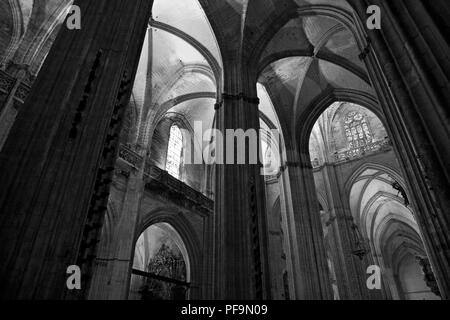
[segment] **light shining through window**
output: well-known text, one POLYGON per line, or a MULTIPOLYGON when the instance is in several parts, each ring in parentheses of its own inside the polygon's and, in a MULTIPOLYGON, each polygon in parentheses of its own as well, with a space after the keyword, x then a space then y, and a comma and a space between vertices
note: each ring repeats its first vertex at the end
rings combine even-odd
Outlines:
POLYGON ((364 147, 372 143, 373 139, 371 131, 368 125, 367 120, 361 113, 355 112, 350 112, 345 119, 344 128, 346 135, 350 151, 352 152, 364 147))
POLYGON ((182 153, 183 141, 182 135, 181 131, 178 126, 174 125, 170 128, 170 133, 168 147, 166 165, 166 171, 175 178, 180 179, 180 170, 182 153))

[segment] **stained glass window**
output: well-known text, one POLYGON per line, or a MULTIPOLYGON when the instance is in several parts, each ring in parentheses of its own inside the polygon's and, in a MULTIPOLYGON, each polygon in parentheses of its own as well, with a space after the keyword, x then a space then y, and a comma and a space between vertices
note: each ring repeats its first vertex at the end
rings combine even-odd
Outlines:
POLYGON ((356 112, 350 112, 345 119, 344 124, 344 128, 348 144, 349 149, 352 150, 359 149, 367 146, 373 141, 373 137, 367 121, 366 117, 360 113, 356 112))
POLYGON ((181 131, 178 126, 174 125, 170 128, 170 133, 168 147, 166 165, 166 171, 175 178, 180 179, 180 171, 182 152, 183 144, 183 140, 181 131))

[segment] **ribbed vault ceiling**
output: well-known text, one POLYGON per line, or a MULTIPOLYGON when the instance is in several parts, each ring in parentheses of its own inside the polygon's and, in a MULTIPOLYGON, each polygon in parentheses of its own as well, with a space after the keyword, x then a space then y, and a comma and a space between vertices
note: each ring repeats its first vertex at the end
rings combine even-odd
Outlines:
POLYGON ((186 33, 204 45, 213 55, 216 60, 221 63, 221 57, 218 45, 211 27, 207 18, 202 8, 197 0, 158 0, 154 2, 152 13, 154 20, 170 25, 186 33))
MULTIPOLYGON (((188 99, 197 99, 212 95, 220 85, 223 67, 222 59, 230 59, 229 52, 235 49, 256 63, 260 69, 259 83, 265 88, 257 90, 264 93, 264 112, 269 120, 291 134, 296 132, 297 120, 308 105, 324 92, 338 88, 348 89, 373 94, 364 64, 358 57, 360 50, 350 30, 334 17, 323 12, 340 10, 351 14, 351 7, 344 0, 155 0, 152 12, 153 17, 142 55, 132 101, 138 115, 137 120, 142 126, 159 120, 167 110, 188 99), (266 107, 270 101, 272 111, 266 107)), ((31 43, 38 37, 51 39, 52 27, 70 3, 70 0, 3 0, 3 4, 14 2, 20 10, 21 22, 20 26, 23 37, 18 53, 18 57, 26 57, 31 43)), ((5 6, 3 21, 12 21, 13 12, 5 6)), ((43 50, 48 50, 47 45, 42 45, 43 50)), ((209 112, 214 113, 212 104, 209 112)))
POLYGON ((419 229, 413 213, 410 208, 405 206, 404 200, 392 186, 394 179, 390 173, 383 169, 374 167, 364 170, 354 181, 350 195, 350 205, 352 213, 354 217, 361 229, 362 234, 371 241, 377 253, 383 257, 386 265, 391 266, 397 265, 399 260, 405 253, 425 255, 419 229))

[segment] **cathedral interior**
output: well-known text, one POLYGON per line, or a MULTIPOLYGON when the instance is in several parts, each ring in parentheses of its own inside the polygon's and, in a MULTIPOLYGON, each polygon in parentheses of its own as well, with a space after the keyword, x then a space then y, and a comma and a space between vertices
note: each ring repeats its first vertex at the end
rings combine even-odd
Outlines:
MULTIPOLYGON (((445 208, 450 208, 450 37, 450 3, 446 0, 94 0, 0 0, 0 300, 57 299, 107 300, 446 300, 450 298, 450 215, 445 208), (217 144, 217 131, 257 130, 258 163, 216 163, 188 161, 190 156, 217 144), (369 29, 367 8, 373 4, 380 9, 381 28, 369 29), (81 275, 80 285, 74 289, 69 286, 69 266, 77 266, 81 275), (79 7, 81 28, 68 28, 74 5, 79 7)), ((254 152, 249 144, 244 144, 246 159, 254 152)))

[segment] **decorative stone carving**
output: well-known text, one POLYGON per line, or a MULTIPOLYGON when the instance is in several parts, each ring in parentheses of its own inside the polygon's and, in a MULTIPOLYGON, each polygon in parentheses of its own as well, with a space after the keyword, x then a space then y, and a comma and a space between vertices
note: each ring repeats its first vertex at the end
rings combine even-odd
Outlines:
POLYGON ((405 189, 402 187, 400 183, 394 180, 393 184, 392 182, 392 187, 400 193, 404 200, 404 203, 406 207, 408 207, 410 203, 405 189))
POLYGON ((118 176, 123 176, 127 178, 129 178, 131 173, 130 172, 130 171, 120 169, 116 169, 115 171, 115 175, 118 176))
POLYGON ((12 88, 14 84, 14 78, 9 75, 5 72, 0 70, 0 90, 6 93, 9 93, 12 88))
MULTIPOLYGON (((121 149, 118 138, 125 113, 126 104, 131 94, 132 84, 128 71, 126 69, 123 73, 108 129, 102 153, 102 164, 98 170, 94 188, 94 192, 91 200, 78 257, 78 264, 84 272, 91 270, 96 256, 97 248, 101 238, 101 228, 104 222, 104 217, 106 213, 110 191, 110 187, 113 181, 115 170, 115 164, 117 155, 121 149)), ((90 73, 83 97, 77 109, 77 114, 79 114, 79 118, 74 120, 71 132, 71 138, 76 137, 78 132, 77 126, 79 126, 83 119, 84 104, 89 99, 90 89, 96 79, 96 73, 101 63, 102 50, 99 50, 90 73)))
POLYGON ((340 153, 336 152, 334 155, 335 162, 344 162, 364 157, 371 154, 388 151, 392 149, 392 144, 389 138, 372 143, 366 145, 360 148, 349 151, 340 152, 340 153))
POLYGON ((17 90, 15 94, 15 98, 19 99, 22 102, 24 102, 30 91, 30 87, 26 84, 25 83, 21 83, 17 90))
POLYGON ((17 63, 10 61, 6 67, 6 72, 7 72, 11 75, 12 75, 16 78, 20 78, 27 82, 31 84, 35 81, 36 77, 36 75, 31 72, 30 67, 30 65, 17 63))
POLYGON ((134 167, 138 167, 142 164, 143 158, 133 151, 129 147, 122 145, 119 151, 119 157, 134 167))
MULTIPOLYGON (((17 79, 4 71, 0 70, 0 111, 5 107, 4 104, 8 96, 12 94, 11 92, 14 88, 17 79)), ((14 93, 14 100, 13 107, 17 110, 19 110, 21 105, 23 104, 30 91, 30 87, 26 82, 21 81, 14 93)))
POLYGON ((204 214, 212 214, 213 212, 214 205, 213 201, 201 193, 173 177, 163 170, 153 165, 147 164, 145 170, 145 175, 146 189, 156 193, 181 206, 198 211, 204 214))
POLYGON ((416 256, 416 259, 419 263, 422 268, 422 270, 424 274, 424 282, 425 280, 427 286, 431 289, 432 292, 438 296, 441 296, 438 285, 429 261, 428 258, 424 257, 416 256))

